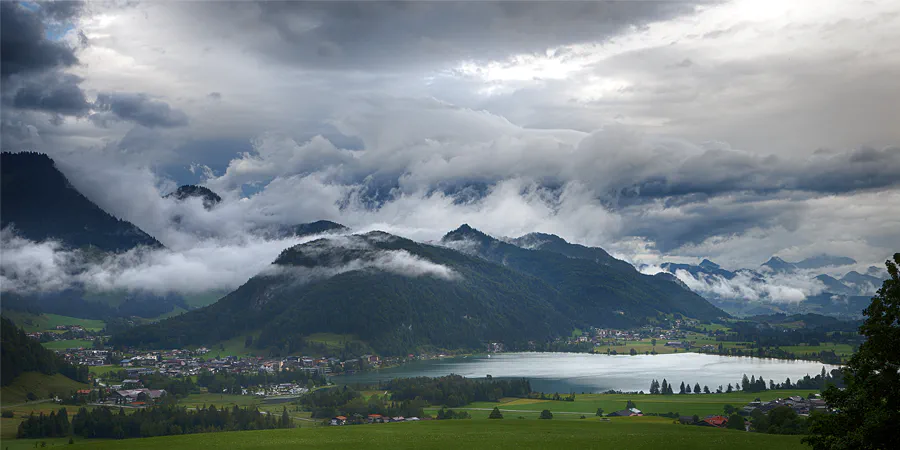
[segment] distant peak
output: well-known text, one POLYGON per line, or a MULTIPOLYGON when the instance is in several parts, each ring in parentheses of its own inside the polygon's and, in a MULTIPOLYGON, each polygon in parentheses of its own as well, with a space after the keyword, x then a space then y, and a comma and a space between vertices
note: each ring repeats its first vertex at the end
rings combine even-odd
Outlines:
POLYGON ((493 239, 493 238, 482 232, 466 224, 464 224, 454 230, 449 232, 443 236, 442 241, 457 241, 471 239, 481 241, 488 241, 493 239))
POLYGON ((699 267, 706 269, 720 269, 721 267, 717 264, 713 262, 708 259, 703 259, 699 265, 699 267))
POLYGON ((165 196, 167 198, 172 197, 179 201, 185 200, 189 198, 196 197, 201 198, 205 209, 209 210, 210 209, 222 201, 221 197, 211 190, 205 187, 197 185, 182 185, 174 192, 165 196))

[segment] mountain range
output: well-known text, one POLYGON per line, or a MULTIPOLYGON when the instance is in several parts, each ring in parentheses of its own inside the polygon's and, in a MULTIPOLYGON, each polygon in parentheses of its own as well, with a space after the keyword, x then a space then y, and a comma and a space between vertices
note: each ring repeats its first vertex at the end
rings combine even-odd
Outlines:
POLYGON ((858 319, 887 274, 884 270, 873 266, 868 268, 865 274, 851 270, 839 278, 816 271, 824 269, 833 269, 856 264, 852 258, 822 254, 796 262, 789 262, 774 255, 757 269, 745 268, 728 270, 705 258, 699 265, 664 263, 659 266, 667 273, 676 275, 713 304, 732 314, 743 316, 779 313, 797 314, 815 313, 850 319, 858 319), (797 285, 806 286, 808 293, 801 298, 794 298, 801 292, 797 285))
POLYGON ((698 295, 668 279, 640 274, 633 266, 608 255, 605 251, 570 244, 555 236, 543 235, 553 250, 521 248, 464 225, 446 234, 438 245, 420 243, 383 232, 320 239, 288 248, 273 262, 272 267, 211 306, 153 324, 135 328, 114 337, 114 345, 164 347, 206 344, 257 331, 256 346, 292 353, 303 348, 303 336, 321 332, 351 334, 381 354, 403 354, 417 348, 481 348, 486 342, 501 341, 511 348, 527 349, 530 341, 543 341, 570 333, 575 327, 640 325, 656 319, 661 314, 679 314, 704 320, 728 316, 698 295))
MULTIPOLYGON (((534 233, 512 239, 497 239, 465 225, 446 234, 439 243, 422 243, 380 232, 349 236, 350 229, 338 223, 322 220, 305 224, 260 226, 252 232, 267 238, 318 235, 326 237, 285 249, 269 268, 210 305, 115 336, 115 342, 122 345, 175 346, 213 343, 253 331, 259 347, 289 350, 303 345, 303 337, 316 332, 351 334, 383 354, 400 353, 416 348, 478 348, 486 342, 501 341, 513 347, 527 348, 529 341, 542 342, 584 326, 631 326, 655 321, 661 315, 678 314, 707 321, 728 315, 672 277, 643 275, 627 262, 616 259, 602 249, 572 244, 552 234, 534 233)), ((33 153, 3 154, 3 226, 32 241, 57 240, 67 249, 92 253, 94 260, 143 247, 165 249, 161 243, 132 224, 108 214, 77 191, 47 156, 33 153)), ((157 316, 178 307, 192 309, 182 296, 139 292, 94 293, 77 286, 60 291, 45 293, 4 292, 4 307, 33 308, 69 315, 105 318, 124 315, 157 316)), ((199 197, 208 211, 218 206, 222 198, 205 187, 187 185, 166 196, 180 202, 199 197)))

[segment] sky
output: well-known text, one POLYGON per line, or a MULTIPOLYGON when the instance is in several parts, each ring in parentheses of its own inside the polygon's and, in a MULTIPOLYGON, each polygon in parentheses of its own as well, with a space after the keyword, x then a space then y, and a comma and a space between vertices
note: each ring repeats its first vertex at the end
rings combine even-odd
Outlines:
POLYGON ((271 261, 285 242, 262 242, 247 233, 255 227, 329 219, 361 231, 382 230, 421 241, 433 240, 464 223, 501 238, 539 231, 604 249, 637 265, 712 260, 727 268, 756 267, 775 254, 791 262, 823 253, 853 257, 861 268, 880 264, 900 248, 900 17, 900 4, 892 0, 524 2, 145 2, 126 0, 91 2, 2 2, 2 150, 48 153, 76 188, 110 213, 130 221, 160 240, 178 260, 192 259, 225 279, 247 280, 247 259, 271 261), (203 184, 223 197, 223 203, 208 211, 199 203, 160 198, 185 183, 203 184), (223 250, 233 255, 233 271, 217 269, 223 250))

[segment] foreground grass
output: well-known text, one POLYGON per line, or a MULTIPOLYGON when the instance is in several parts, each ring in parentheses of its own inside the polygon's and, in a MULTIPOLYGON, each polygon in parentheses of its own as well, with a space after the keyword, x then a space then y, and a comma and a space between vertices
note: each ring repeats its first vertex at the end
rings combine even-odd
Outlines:
POLYGON ((778 436, 689 426, 673 425, 671 421, 651 418, 623 418, 605 422, 594 419, 574 421, 505 419, 501 420, 459 420, 336 427, 199 434, 116 441, 91 441, 66 447, 72 449, 140 449, 193 450, 199 448, 257 449, 330 448, 388 448, 392 449, 449 448, 484 449, 600 448, 659 449, 673 450, 688 449, 702 449, 757 450, 761 448, 772 450, 804 448, 798 436, 778 436))

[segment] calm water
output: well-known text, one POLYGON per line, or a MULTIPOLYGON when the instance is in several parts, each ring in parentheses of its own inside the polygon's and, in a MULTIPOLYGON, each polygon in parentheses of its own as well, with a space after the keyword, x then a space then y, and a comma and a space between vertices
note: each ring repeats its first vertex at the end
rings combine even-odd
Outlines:
POLYGON ((658 355, 618 356, 568 353, 508 353, 486 356, 420 361, 376 372, 331 378, 335 383, 370 383, 398 378, 422 376, 436 377, 453 373, 467 377, 480 378, 490 375, 496 378, 509 378, 524 377, 530 379, 533 390, 545 392, 602 392, 610 389, 626 391, 648 391, 652 379, 674 381, 677 393, 679 383, 707 385, 714 391, 720 385, 740 383, 743 373, 782 383, 788 376, 793 382, 808 374, 813 377, 825 367, 828 372, 837 367, 816 362, 720 356, 691 353, 658 355))

